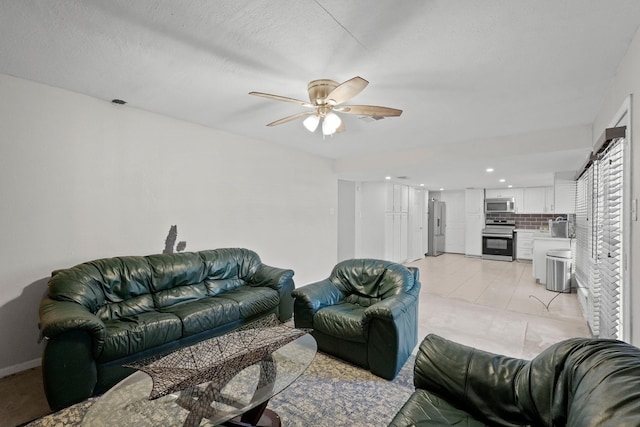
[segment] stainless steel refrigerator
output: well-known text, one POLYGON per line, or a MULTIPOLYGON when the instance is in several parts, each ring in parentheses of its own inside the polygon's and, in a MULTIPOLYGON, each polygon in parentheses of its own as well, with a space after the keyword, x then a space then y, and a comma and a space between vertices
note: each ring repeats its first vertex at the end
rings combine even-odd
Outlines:
POLYGON ((430 200, 428 206, 428 249, 427 256, 437 256, 444 253, 445 247, 446 212, 446 207, 445 202, 434 200, 430 200))

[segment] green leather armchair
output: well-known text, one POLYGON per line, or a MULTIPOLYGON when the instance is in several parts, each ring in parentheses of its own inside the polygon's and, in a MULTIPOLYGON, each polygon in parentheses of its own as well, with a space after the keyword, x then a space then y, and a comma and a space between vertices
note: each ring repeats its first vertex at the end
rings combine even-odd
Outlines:
POLYGON ((319 350, 368 369, 376 375, 386 379, 394 379, 417 344, 418 299, 420 286, 418 269, 382 260, 368 259, 353 259, 337 264, 327 279, 301 287, 293 291, 294 303, 294 321, 296 327, 313 329, 311 333, 316 340, 319 350))
POLYGON ((390 427, 461 425, 468 426, 513 426, 628 427, 640 425, 640 350, 626 343, 613 340, 582 338, 569 339, 553 345, 530 361, 485 352, 450 341, 436 335, 428 335, 420 345, 414 368, 414 383, 416 390, 390 423, 390 427))

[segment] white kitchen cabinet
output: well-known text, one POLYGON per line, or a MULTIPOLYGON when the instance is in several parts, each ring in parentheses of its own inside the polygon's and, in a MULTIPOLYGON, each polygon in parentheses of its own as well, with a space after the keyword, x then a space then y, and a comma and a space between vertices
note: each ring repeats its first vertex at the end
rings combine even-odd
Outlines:
POLYGON ((551 186, 549 187, 545 187, 546 198, 547 204, 547 208, 549 213, 555 213, 555 205, 554 188, 555 187, 551 186))
MULTIPOLYGON (((360 205, 358 209, 358 237, 356 257, 361 258, 372 258, 385 259, 396 262, 406 262, 409 256, 409 188, 404 185, 375 182, 362 182, 360 186, 360 205)), ((415 208, 415 217, 421 216, 421 208, 415 208)), ((416 222, 420 222, 421 218, 416 218, 416 222)), ((414 197, 414 204, 418 199, 414 197)))
POLYGON ((496 198, 507 197, 502 194, 504 190, 500 189, 486 189, 485 192, 485 198, 489 199, 490 198, 496 198))
POLYGON ((408 212, 408 197, 409 189, 406 185, 387 183, 386 186, 386 212, 408 212))
POLYGON ((445 238, 445 252, 465 254, 465 234, 466 230, 465 215, 465 192, 461 190, 453 191, 442 191, 440 200, 446 203, 445 238))
POLYGON ((516 232, 516 258, 522 260, 533 260, 533 239, 535 232, 532 230, 522 230, 518 229, 516 232))
POLYGON ((484 189, 465 189, 465 255, 470 256, 482 256, 482 230, 485 226, 484 207, 484 189))
POLYGON ((553 187, 530 187, 528 188, 523 188, 523 209, 518 213, 535 214, 542 214, 553 213, 553 206, 554 202, 553 197, 553 187))
POLYGON ((555 207, 554 212, 561 214, 571 214, 575 213, 575 207, 577 188, 577 182, 573 179, 574 175, 572 172, 554 173, 554 203, 555 207))
POLYGON ((397 262, 403 262, 407 260, 408 236, 408 213, 389 213, 385 213, 385 242, 384 259, 397 262))

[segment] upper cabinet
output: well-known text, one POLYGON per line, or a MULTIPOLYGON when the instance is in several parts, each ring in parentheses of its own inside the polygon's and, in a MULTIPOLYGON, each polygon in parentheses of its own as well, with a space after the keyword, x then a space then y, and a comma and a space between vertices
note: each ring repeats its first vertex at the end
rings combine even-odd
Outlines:
POLYGON ((408 212, 409 198, 409 187, 405 185, 387 183, 386 186, 387 195, 386 200, 386 212, 408 212))
POLYGON ((545 214, 554 213, 554 196, 553 187, 532 187, 523 189, 523 209, 521 213, 534 214, 545 214))
POLYGON ((496 189, 485 189, 485 198, 509 198, 513 197, 515 201, 516 214, 571 214, 575 213, 576 188, 576 182, 573 178, 573 173, 556 173, 554 177, 554 187, 539 187, 496 189))
POLYGON ((554 194, 555 212, 561 214, 571 214, 575 213, 575 209, 577 188, 577 183, 574 179, 575 174, 571 172, 554 173, 554 186, 555 190, 554 194))

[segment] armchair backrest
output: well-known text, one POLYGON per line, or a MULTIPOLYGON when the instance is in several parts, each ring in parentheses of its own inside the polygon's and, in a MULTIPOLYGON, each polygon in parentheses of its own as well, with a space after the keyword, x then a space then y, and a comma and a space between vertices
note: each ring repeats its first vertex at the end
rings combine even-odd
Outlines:
POLYGON ((640 425, 640 349, 620 341, 588 338, 573 338, 554 344, 530 361, 486 352, 456 343, 434 335, 428 335, 420 346, 414 370, 414 383, 417 388, 427 389, 453 402, 474 416, 498 425, 572 426, 586 426, 611 427, 640 425))
MULTIPOLYGON (((555 425, 580 426, 586 425, 611 426, 633 426, 640 425, 640 349, 618 340, 578 338, 563 341, 552 346, 533 359, 521 374, 523 379, 518 386, 518 395, 530 399, 542 421, 548 426, 555 425)), ((526 407, 531 410, 531 406, 527 403, 526 407)))
POLYGON ((347 301, 360 304, 364 306, 368 306, 391 296, 410 291, 414 285, 417 273, 402 265, 388 261, 373 259, 353 259, 339 262, 333 269, 328 279, 342 291, 347 301))

